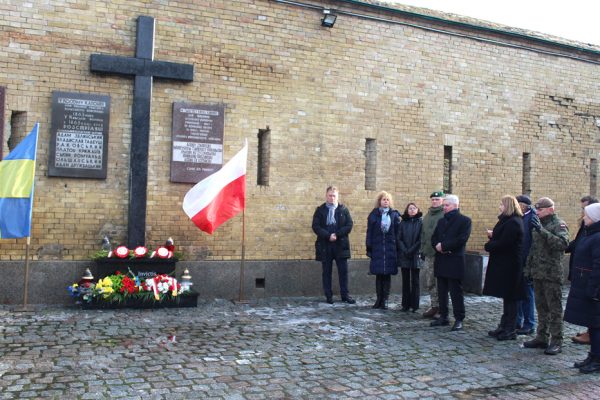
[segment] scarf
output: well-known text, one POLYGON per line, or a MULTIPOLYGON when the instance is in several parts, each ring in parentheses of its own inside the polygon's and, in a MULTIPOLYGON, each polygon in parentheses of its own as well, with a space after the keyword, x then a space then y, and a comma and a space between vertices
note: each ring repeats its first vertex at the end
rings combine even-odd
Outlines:
POLYGON ((326 220, 327 225, 334 225, 336 224, 335 215, 335 211, 338 205, 336 204, 332 204, 326 203, 327 209, 328 207, 328 211, 327 222, 326 220))
POLYGON ((381 228, 384 233, 388 233, 391 223, 391 219, 389 215, 390 208, 381 208, 378 210, 382 213, 381 222, 381 228))

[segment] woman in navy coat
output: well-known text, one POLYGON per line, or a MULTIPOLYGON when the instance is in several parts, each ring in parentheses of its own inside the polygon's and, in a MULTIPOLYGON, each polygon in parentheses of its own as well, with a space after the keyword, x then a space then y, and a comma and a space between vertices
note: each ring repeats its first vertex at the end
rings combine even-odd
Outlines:
POLYGON ((391 275, 395 275, 398 273, 397 260, 397 243, 400 221, 400 214, 397 210, 393 209, 393 200, 391 194, 383 191, 378 194, 376 202, 376 206, 368 216, 368 221, 366 239, 367 256, 371 258, 370 265, 370 273, 376 275, 376 289, 377 299, 372 308, 384 309, 388 309, 387 303, 389 296, 391 284, 391 275))
POLYGON ((483 294, 503 299, 503 312, 498 328, 487 333, 499 340, 514 340, 517 336, 516 329, 518 301, 525 298, 525 290, 523 274, 522 255, 523 229, 522 218, 523 214, 516 198, 507 194, 502 199, 499 207, 500 211, 498 221, 492 231, 488 231, 489 240, 485 245, 485 250, 489 252, 489 260, 484 285, 483 294))
POLYGON ((577 362, 573 365, 583 373, 600 372, 600 202, 585 207, 583 220, 585 226, 583 234, 578 241, 575 248, 573 258, 573 268, 571 272, 571 285, 567 301, 564 320, 576 325, 588 327, 590 334, 591 347, 587 358, 581 362, 577 362))

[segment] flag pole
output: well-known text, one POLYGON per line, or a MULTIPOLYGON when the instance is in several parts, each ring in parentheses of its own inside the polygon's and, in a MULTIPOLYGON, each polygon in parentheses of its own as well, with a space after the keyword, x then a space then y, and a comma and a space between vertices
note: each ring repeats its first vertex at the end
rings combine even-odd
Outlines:
POLYGON ((24 296, 23 303, 24 307, 26 307, 28 303, 28 293, 29 271, 29 254, 30 240, 30 236, 27 236, 26 248, 26 252, 25 257, 26 257, 25 264, 24 288, 24 296))
POLYGON ((241 254, 240 275, 240 279, 239 298, 238 303, 243 304, 249 303, 244 298, 244 277, 245 255, 245 206, 242 212, 242 250, 241 254))

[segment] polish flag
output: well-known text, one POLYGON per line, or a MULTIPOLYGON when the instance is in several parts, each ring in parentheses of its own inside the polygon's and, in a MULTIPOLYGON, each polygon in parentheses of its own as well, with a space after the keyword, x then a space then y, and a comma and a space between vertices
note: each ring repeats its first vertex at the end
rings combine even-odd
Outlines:
POLYGON ((247 155, 248 146, 246 141, 243 148, 218 171, 199 182, 186 193, 183 202, 183 210, 197 227, 211 235, 220 225, 236 215, 245 208, 245 182, 247 155))

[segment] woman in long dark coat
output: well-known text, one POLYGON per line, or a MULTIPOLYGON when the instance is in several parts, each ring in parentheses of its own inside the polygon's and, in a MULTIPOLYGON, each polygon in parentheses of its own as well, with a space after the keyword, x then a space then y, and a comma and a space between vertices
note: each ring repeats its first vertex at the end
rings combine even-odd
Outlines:
POLYGON ((591 348, 587 358, 581 362, 577 362, 573 365, 583 373, 600 372, 600 202, 585 207, 583 220, 585 226, 584 231, 576 245, 573 257, 573 268, 571 272, 571 285, 567 301, 564 320, 577 325, 588 327, 590 335, 591 348))
POLYGON ((410 308, 414 313, 419 309, 420 291, 420 280, 419 275, 421 261, 419 251, 421 246, 422 214, 416 204, 412 203, 408 203, 402 215, 402 221, 400 225, 398 243, 398 259, 401 270, 402 278, 402 311, 408 311, 410 308))
POLYGON ((377 299, 372 308, 388 309, 387 303, 389 296, 391 284, 391 275, 395 275, 398 273, 397 260, 397 239, 400 222, 400 215, 398 211, 393 209, 393 200, 391 194, 383 191, 378 194, 376 202, 376 206, 368 216, 368 221, 366 239, 367 256, 371 258, 370 265, 370 273, 376 275, 376 287, 377 299))
POLYGON ((495 337, 499 340, 513 340, 517 338, 516 329, 517 305, 519 300, 525 299, 525 290, 523 274, 522 255, 523 228, 522 221, 523 214, 515 197, 507 195, 502 198, 499 208, 500 212, 498 221, 492 231, 488 231, 489 240, 485 245, 485 250, 489 252, 489 258, 484 287, 483 294, 503 299, 503 313, 498 327, 494 330, 490 331, 489 335, 495 337))

